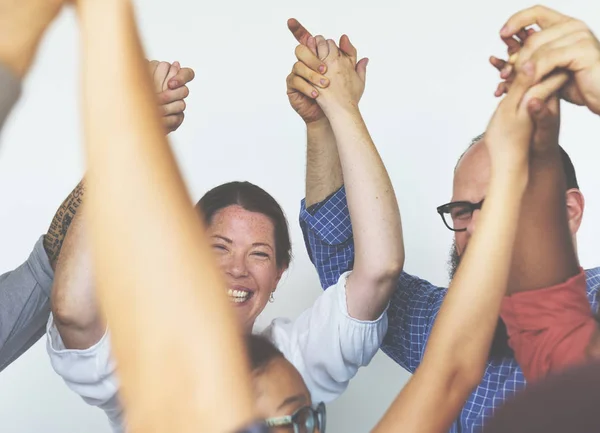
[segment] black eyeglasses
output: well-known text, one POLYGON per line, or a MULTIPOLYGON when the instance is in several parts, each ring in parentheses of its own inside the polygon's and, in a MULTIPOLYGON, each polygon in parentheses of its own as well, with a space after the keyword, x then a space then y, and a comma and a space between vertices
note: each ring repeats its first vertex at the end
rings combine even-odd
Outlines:
POLYGON ((265 420, 266 425, 270 427, 289 426, 293 426, 294 433, 315 433, 318 427, 320 433, 325 433, 326 413, 325 403, 320 402, 315 410, 310 406, 304 406, 295 411, 292 415, 280 417, 272 418, 265 420))
POLYGON ((465 201, 460 201, 448 203, 438 207, 437 210, 447 228, 455 232, 465 232, 475 210, 481 210, 484 201, 483 198, 480 202, 476 203, 465 201))

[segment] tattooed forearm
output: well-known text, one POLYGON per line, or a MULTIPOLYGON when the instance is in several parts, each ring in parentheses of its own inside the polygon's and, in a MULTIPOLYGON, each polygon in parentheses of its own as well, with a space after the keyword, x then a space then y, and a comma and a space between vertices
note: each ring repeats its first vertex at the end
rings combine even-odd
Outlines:
POLYGON ((54 270, 55 268, 66 233, 75 215, 81 204, 85 190, 84 180, 82 180, 65 200, 58 209, 44 238, 44 247, 48 256, 51 265, 54 270))

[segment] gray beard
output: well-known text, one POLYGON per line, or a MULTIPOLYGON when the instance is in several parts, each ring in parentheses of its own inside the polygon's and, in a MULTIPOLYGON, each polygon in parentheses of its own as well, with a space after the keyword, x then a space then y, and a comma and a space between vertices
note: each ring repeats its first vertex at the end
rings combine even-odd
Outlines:
MULTIPOLYGON (((508 337, 506 327, 501 319, 499 319, 490 350, 490 358, 498 358, 513 357, 514 355, 508 344, 508 337)), ((453 280, 461 260, 461 256, 459 255, 455 241, 453 240, 448 261, 448 269, 450 282, 453 280)))
POLYGON ((460 256, 458 253, 456 244, 453 239, 452 245, 450 251, 450 255, 447 263, 448 267, 449 276, 449 280, 452 281, 455 275, 461 260, 460 256))

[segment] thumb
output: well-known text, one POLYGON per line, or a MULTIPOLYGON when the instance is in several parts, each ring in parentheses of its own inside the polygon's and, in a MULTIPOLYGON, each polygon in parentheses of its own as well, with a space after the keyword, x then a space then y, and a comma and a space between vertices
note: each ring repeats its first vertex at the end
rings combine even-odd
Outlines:
POLYGON ((356 71, 359 76, 360 79, 364 82, 366 82, 366 78, 367 68, 369 62, 369 58, 363 58, 357 63, 356 67, 356 71))
POLYGON ((339 48, 352 59, 353 62, 356 62, 357 58, 357 51, 356 49, 350 41, 348 36, 344 34, 344 35, 341 36, 339 44, 339 48))

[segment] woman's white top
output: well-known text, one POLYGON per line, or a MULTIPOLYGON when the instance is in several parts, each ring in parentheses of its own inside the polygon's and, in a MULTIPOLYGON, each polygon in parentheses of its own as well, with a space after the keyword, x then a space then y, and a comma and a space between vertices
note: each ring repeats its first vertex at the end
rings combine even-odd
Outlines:
MULTIPOLYGON (((313 306, 305 311, 295 320, 277 318, 261 333, 271 341, 298 370, 310 391, 313 402, 329 402, 341 395, 360 367, 368 365, 378 350, 386 333, 388 324, 386 311, 376 321, 362 321, 352 318, 348 313, 346 299, 346 281, 350 272, 346 272, 337 282, 318 297, 313 306)), ((81 396, 89 404, 104 409, 115 432, 124 432, 123 413, 118 397, 119 383, 116 373, 115 364, 111 356, 110 340, 108 330, 97 344, 85 350, 66 349, 51 316, 47 326, 47 348, 53 368, 64 380, 70 389, 81 396)))

